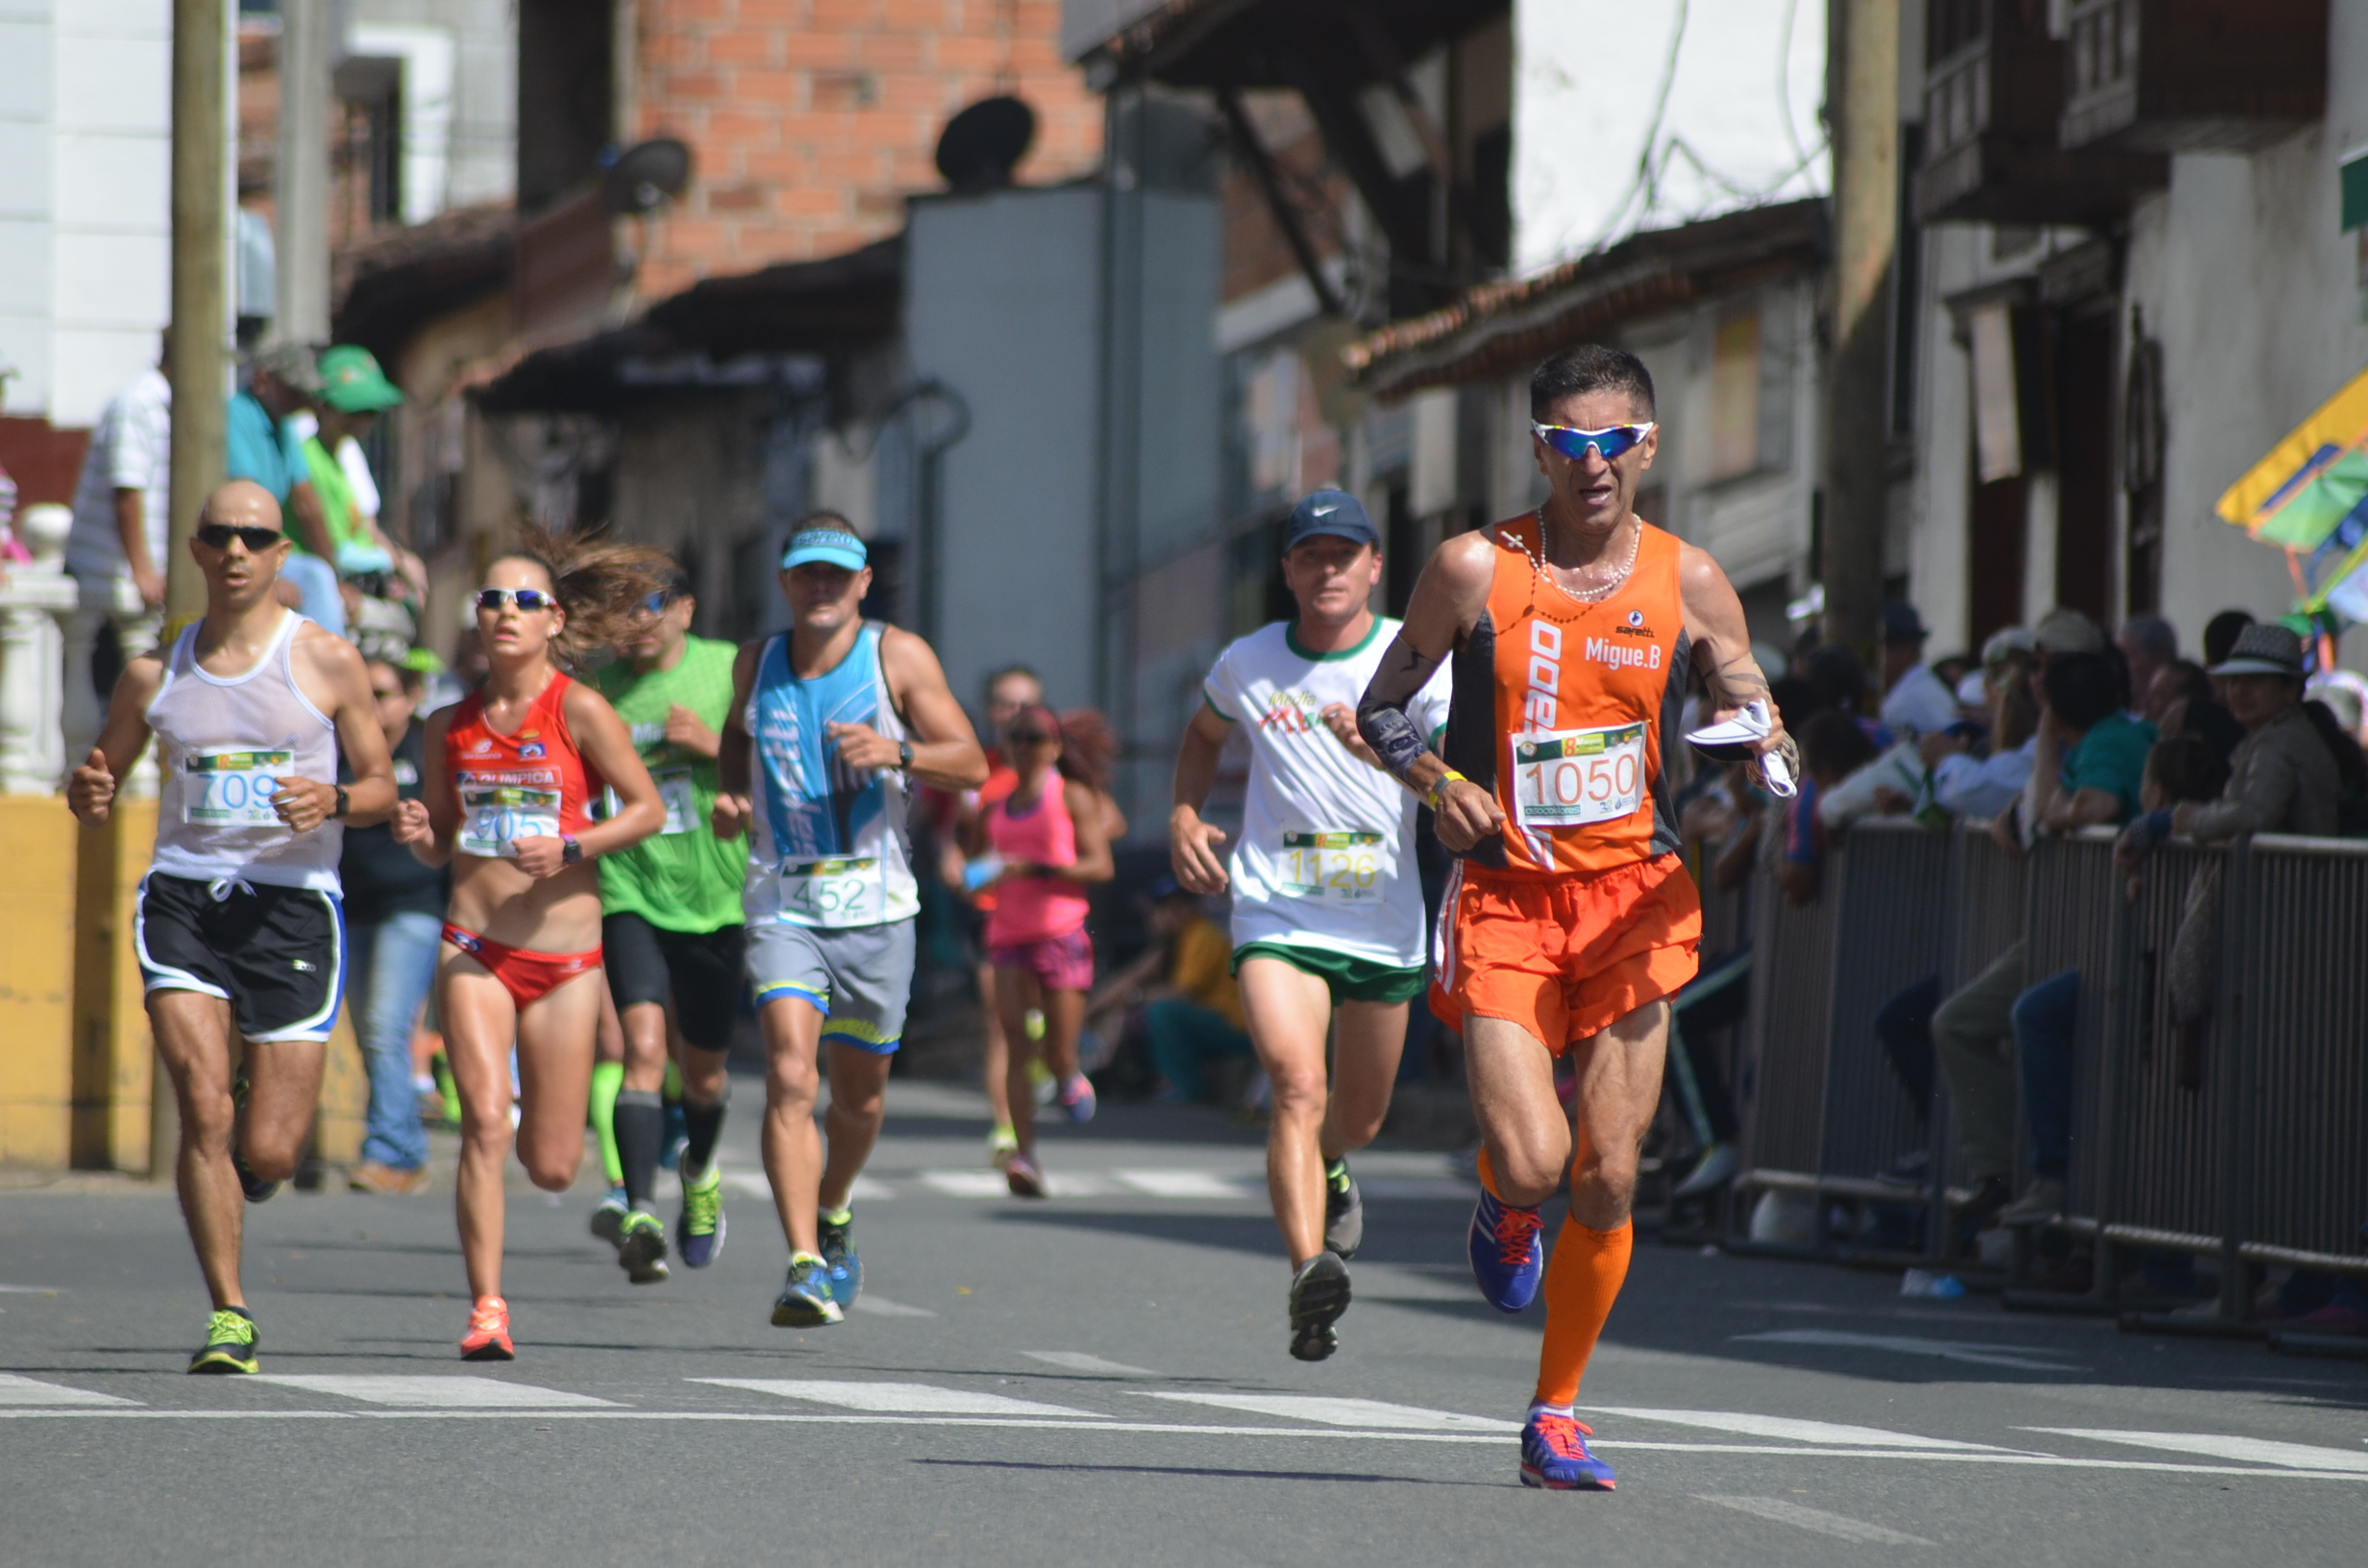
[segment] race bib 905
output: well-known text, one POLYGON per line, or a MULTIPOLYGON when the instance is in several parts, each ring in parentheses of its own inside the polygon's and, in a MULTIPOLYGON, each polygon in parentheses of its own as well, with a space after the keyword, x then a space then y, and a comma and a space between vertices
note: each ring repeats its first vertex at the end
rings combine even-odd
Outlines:
POLYGON ((1643 723, 1613 727, 1520 734, 1513 738, 1515 801, 1519 827, 1556 829, 1622 819, 1635 813, 1642 803, 1645 739, 1643 723))
POLYGON ((241 749, 194 750, 185 757, 183 820, 185 823, 234 827, 284 826, 273 809, 278 775, 293 771, 293 754, 287 749, 241 749))
POLYGON ((1379 901, 1378 869, 1382 836, 1379 832, 1350 830, 1284 831, 1280 852, 1274 859, 1278 891, 1288 896, 1323 898, 1329 903, 1354 904, 1379 901))
POLYGON ((499 775, 461 775, 456 781, 464 820, 456 845, 463 852, 490 858, 515 858, 515 841, 537 837, 558 838, 561 808, 561 790, 504 781, 499 775))

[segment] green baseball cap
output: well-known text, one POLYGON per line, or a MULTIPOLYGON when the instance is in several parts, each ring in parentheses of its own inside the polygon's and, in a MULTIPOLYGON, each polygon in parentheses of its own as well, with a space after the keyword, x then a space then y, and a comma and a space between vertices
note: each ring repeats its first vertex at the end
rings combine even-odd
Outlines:
POLYGON ((353 413, 381 411, 403 404, 403 394, 385 376, 374 356, 358 345, 335 345, 324 351, 319 357, 319 371, 322 386, 320 400, 338 412, 353 413))

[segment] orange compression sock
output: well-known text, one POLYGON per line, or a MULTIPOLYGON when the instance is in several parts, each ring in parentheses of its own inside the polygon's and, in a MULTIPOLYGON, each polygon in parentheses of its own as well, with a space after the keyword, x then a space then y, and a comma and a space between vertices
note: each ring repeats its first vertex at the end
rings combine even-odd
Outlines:
POLYGON ((1476 1160, 1476 1174, 1480 1183, 1489 1193, 1499 1201, 1503 1201, 1493 1176, 1492 1165, 1489 1152, 1484 1145, 1478 1152, 1476 1160))
POLYGON ((1633 1222, 1611 1231, 1593 1230, 1568 1217, 1558 1233, 1542 1287, 1546 1311, 1536 1398, 1539 1404, 1564 1409, 1573 1405, 1585 1370, 1628 1270, 1633 1243, 1633 1222))

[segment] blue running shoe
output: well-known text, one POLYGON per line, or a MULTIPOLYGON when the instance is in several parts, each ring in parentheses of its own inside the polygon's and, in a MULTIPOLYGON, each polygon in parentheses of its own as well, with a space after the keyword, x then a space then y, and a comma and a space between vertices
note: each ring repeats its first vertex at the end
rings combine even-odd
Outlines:
POLYGON ((683 1181, 676 1243, 682 1261, 688 1267, 703 1268, 711 1264, 724 1246, 727 1225, 722 1201, 722 1177, 719 1164, 711 1162, 703 1175, 683 1181))
POLYGON ((793 1256, 784 1287, 772 1310, 771 1322, 778 1327, 810 1327, 840 1323, 844 1318, 843 1311, 832 1296, 827 1265, 822 1258, 806 1252, 793 1256))
POLYGON ((1591 1430, 1570 1415, 1534 1409, 1522 1432, 1520 1478, 1524 1487, 1568 1490, 1581 1489, 1614 1490, 1616 1486, 1614 1470, 1591 1454, 1585 1439, 1592 1435, 1591 1430))
POLYGON ((1077 1073, 1060 1087, 1055 1097, 1072 1123, 1083 1124, 1092 1120, 1096 1113, 1098 1100, 1095 1089, 1083 1073, 1077 1073))
POLYGON ((851 1241, 851 1213, 835 1223, 826 1214, 818 1218, 818 1238, 823 1258, 827 1267, 832 1299, 842 1307, 852 1305, 861 1289, 863 1272, 861 1261, 851 1241))
POLYGON ((1474 1278, 1484 1298, 1504 1312, 1517 1313, 1525 1310, 1538 1293, 1543 1266, 1540 1210, 1508 1206, 1484 1188, 1474 1213, 1468 1240, 1474 1278))
POLYGON ((663 1103, 664 1123, 659 1166, 664 1169, 677 1170, 687 1142, 686 1116, 679 1099, 663 1103))
POLYGON ((631 1212, 625 1187, 612 1187, 589 1217, 589 1230, 592 1235, 616 1246, 623 1242, 625 1217, 631 1212))

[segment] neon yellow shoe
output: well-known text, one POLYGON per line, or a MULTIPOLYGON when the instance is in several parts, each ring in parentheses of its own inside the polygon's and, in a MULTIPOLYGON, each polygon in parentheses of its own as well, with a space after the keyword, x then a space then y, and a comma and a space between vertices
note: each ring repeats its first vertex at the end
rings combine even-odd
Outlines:
POLYGON ((210 1315, 206 1344, 191 1359, 186 1371, 192 1374, 255 1374, 259 1368, 259 1330, 244 1308, 216 1309, 210 1315))

